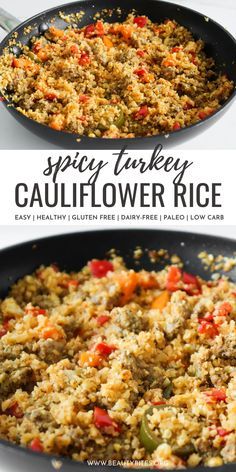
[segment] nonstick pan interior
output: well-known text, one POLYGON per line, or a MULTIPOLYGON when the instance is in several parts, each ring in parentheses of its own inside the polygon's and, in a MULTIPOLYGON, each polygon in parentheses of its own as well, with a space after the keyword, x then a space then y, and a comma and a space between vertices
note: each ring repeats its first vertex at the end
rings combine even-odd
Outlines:
MULTIPOLYGON (((78 270, 89 260, 93 258, 104 258, 109 250, 113 248, 125 258, 128 266, 138 270, 142 268, 159 270, 160 265, 151 263, 147 256, 142 258, 138 267, 134 264, 133 251, 138 245, 147 250, 165 248, 172 254, 177 253, 185 263, 185 267, 188 271, 206 278, 211 275, 204 270, 201 262, 197 256, 202 250, 215 255, 221 254, 228 257, 232 257, 236 249, 236 241, 230 239, 184 232, 149 230, 142 229, 138 230, 112 230, 75 233, 56 236, 28 242, 7 248, 0 251, 0 297, 5 297, 10 285, 23 276, 32 272, 42 264, 57 263, 61 269, 72 270, 78 270)), ((43 470, 49 472, 52 468, 53 457, 43 454, 35 453, 4 441, 0 441, 1 456, 5 462, 9 459, 9 465, 20 472, 25 472, 34 466, 36 472, 43 470)), ((61 463, 60 471, 65 472, 76 470, 80 472, 101 472, 105 466, 89 466, 85 463, 77 463, 67 459, 60 459, 61 463)), ((235 472, 235 464, 230 464, 212 469, 216 472, 235 472)), ((236 282, 236 268, 229 273, 232 280, 236 282)), ((203 467, 197 467, 195 472, 206 472, 209 468, 203 467)), ((116 467, 112 467, 112 471, 125 470, 131 470, 116 467)))
MULTIPOLYGON (((215 255, 221 254, 227 257, 232 257, 236 249, 236 241, 229 239, 184 232, 149 230, 141 229, 123 230, 117 230, 95 231, 65 234, 37 240, 14 246, 0 251, 0 297, 4 296, 11 284, 21 277, 32 272, 41 265, 47 265, 55 263, 63 270, 79 270, 90 260, 94 258, 103 258, 107 256, 107 252, 114 248, 118 254, 124 257, 128 267, 138 270, 143 267, 148 270, 158 270, 162 266, 151 263, 146 250, 159 249, 163 248, 168 250, 171 255, 178 254, 184 262, 186 270, 192 273, 197 274, 204 278, 210 277, 210 273, 206 272, 198 255, 202 250, 215 255), (144 255, 137 266, 133 257, 133 251, 138 245, 143 249, 144 255)), ((230 273, 232 280, 236 281, 236 267, 230 273)))
MULTIPOLYGON (((179 5, 157 0, 132 0, 128 2, 124 0, 113 0, 112 5, 106 0, 98 0, 94 2, 90 0, 83 0, 79 2, 74 2, 51 9, 26 21, 17 28, 18 40, 24 44, 28 44, 33 35, 39 36, 39 27, 43 24, 52 24, 60 28, 64 28, 69 25, 60 17, 60 11, 67 15, 83 10, 84 15, 78 23, 79 28, 94 21, 94 15, 106 9, 111 10, 107 17, 102 13, 103 18, 110 22, 123 21, 134 8, 138 15, 146 14, 153 22, 160 22, 168 18, 173 19, 191 30, 195 38, 200 38, 205 42, 207 54, 213 57, 219 70, 224 70, 230 79, 236 83, 236 41, 228 32, 214 21, 195 11, 179 5), (26 33, 26 28, 31 25, 31 30, 26 33)), ((8 109, 20 123, 36 134, 51 142, 69 148, 81 147, 93 149, 97 147, 106 148, 114 148, 125 143, 138 148, 158 140, 165 144, 168 140, 163 136, 144 138, 120 139, 103 139, 82 137, 81 143, 75 140, 79 137, 71 133, 58 132, 31 120, 11 107, 8 109)), ((218 112, 205 120, 191 126, 169 134, 169 136, 177 141, 189 133, 193 134, 197 133, 202 125, 212 124, 235 94, 235 90, 231 96, 218 112)), ((4 39, 0 47, 0 54, 8 44, 11 34, 4 39)))

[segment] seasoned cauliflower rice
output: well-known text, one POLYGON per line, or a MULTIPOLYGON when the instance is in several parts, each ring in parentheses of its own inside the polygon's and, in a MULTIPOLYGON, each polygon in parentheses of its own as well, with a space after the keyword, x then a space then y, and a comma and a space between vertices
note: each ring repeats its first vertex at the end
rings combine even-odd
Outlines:
POLYGON ((0 59, 0 90, 3 95, 10 98, 16 109, 28 117, 54 129, 91 137, 116 138, 128 138, 157 135, 190 126, 215 112, 229 97, 233 89, 233 83, 229 81, 225 74, 216 72, 213 59, 205 54, 203 41, 194 39, 190 31, 173 20, 167 20, 160 24, 153 23, 145 16, 136 17, 131 14, 124 23, 109 23, 99 19, 94 23, 80 29, 69 28, 61 30, 52 25, 41 37, 33 38, 30 47, 24 46, 19 57, 15 57, 8 49, 0 59))
POLYGON ((41 267, 32 275, 27 275, 13 286, 8 296, 0 305, 1 326, 0 331, 0 392, 1 398, 0 437, 36 451, 66 456, 83 461, 89 460, 146 461, 152 466, 163 469, 193 467, 199 464, 214 466, 236 461, 236 285, 228 280, 205 281, 172 265, 158 272, 128 270, 121 258, 115 257, 111 260, 92 260, 80 272, 68 273, 60 271, 57 266, 41 267))

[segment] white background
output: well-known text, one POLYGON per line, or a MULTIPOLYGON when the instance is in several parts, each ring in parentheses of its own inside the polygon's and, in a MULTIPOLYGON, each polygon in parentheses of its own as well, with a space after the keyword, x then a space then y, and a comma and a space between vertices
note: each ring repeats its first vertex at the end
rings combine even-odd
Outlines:
MULTIPOLYGON (((208 129, 203 130, 199 135, 175 146, 175 149, 233 149, 235 146, 235 127, 236 99, 233 104, 221 118, 208 129)), ((5 109, 0 103, 0 149, 47 149, 47 143, 43 140, 36 137, 17 123, 14 119, 5 109)), ((207 16, 219 22, 235 36, 236 32, 235 22, 236 14, 236 0, 179 0, 179 4, 195 9, 207 16)), ((46 9, 56 6, 61 3, 69 3, 70 0, 40 0, 40 2, 21 0, 0 0, 0 6, 10 12, 22 21, 46 9)), ((5 33, 0 30, 0 39, 3 38, 5 33)), ((56 147, 51 145, 51 149, 56 147)), ((112 7, 112 0, 110 4, 112 7)))

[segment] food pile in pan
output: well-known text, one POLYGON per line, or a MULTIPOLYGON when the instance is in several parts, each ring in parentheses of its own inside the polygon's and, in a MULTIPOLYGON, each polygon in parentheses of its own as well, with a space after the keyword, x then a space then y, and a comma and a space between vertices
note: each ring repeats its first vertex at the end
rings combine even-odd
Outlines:
POLYGON ((124 23, 108 23, 99 19, 94 23, 78 29, 68 28, 64 31, 51 25, 44 34, 32 40, 29 47, 24 47, 18 58, 9 49, 0 59, 0 89, 3 95, 8 96, 16 108, 26 116, 55 130, 68 132, 91 137, 114 138, 130 138, 171 132, 191 125, 211 115, 227 100, 233 89, 233 85, 224 74, 216 72, 213 59, 205 54, 203 41, 194 39, 190 31, 173 20, 167 20, 160 24, 154 23, 145 16, 129 15, 124 23))
POLYGON ((121 461, 164 469, 194 467, 200 464, 215 466, 236 461, 236 340, 236 285, 225 278, 207 281, 185 272, 176 265, 171 265, 158 272, 128 270, 120 258, 116 257, 111 260, 91 260, 80 272, 68 273, 59 270, 58 266, 40 267, 33 275, 27 275, 16 283, 0 306, 0 437, 37 452, 58 454, 82 461, 94 459, 121 461))

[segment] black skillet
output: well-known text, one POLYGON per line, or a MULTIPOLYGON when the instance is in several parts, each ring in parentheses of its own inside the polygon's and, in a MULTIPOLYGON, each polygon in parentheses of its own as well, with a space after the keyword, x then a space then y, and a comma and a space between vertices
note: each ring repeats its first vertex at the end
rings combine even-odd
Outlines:
MULTIPOLYGON (((92 258, 104 258, 111 248, 116 248, 118 253, 124 257, 128 266, 138 270, 142 268, 158 270, 161 266, 157 264, 150 263, 145 251, 139 266, 135 265, 133 258, 133 251, 137 245, 146 250, 165 248, 172 254, 177 253, 185 263, 185 269, 190 272, 206 278, 211 276, 203 268, 202 264, 197 256, 202 250, 215 255, 221 254, 231 258, 236 249, 236 241, 230 239, 198 234, 172 231, 144 230, 130 229, 132 230, 118 230, 96 231, 67 234, 32 241, 10 247, 0 251, 0 297, 4 297, 10 285, 21 277, 32 272, 42 264, 57 263, 61 269, 72 270, 78 270, 92 258)), ((27 468, 35 467, 35 472, 43 470, 46 472, 52 470, 51 463, 53 457, 33 452, 0 440, 0 451, 2 460, 9 465, 9 470, 20 472, 26 472, 27 468)), ((85 463, 77 463, 67 458, 61 459, 63 464, 60 470, 66 472, 78 470, 80 472, 101 472, 104 466, 89 466, 85 463)), ((235 472, 235 463, 211 469, 216 472, 235 472)), ((230 278, 236 282, 236 268, 230 272, 230 278)), ((203 467, 197 467, 195 472, 206 472, 209 468, 203 467)), ((119 467, 112 467, 112 471, 120 471, 119 467)), ((131 469, 121 469, 127 472, 131 469)))
MULTIPOLYGON (((106 19, 110 22, 123 21, 134 7, 138 15, 147 15, 153 22, 159 22, 168 18, 173 19, 191 30, 195 38, 201 38, 206 44, 206 52, 215 59, 218 69, 226 72, 229 78, 236 84, 236 41, 225 29, 214 21, 195 11, 179 5, 158 0, 111 0, 82 0, 78 2, 69 3, 46 11, 37 15, 14 28, 0 44, 0 54, 8 44, 13 32, 18 31, 18 40, 27 45, 32 35, 39 35, 43 25, 51 23, 62 29, 68 26, 59 16, 59 12, 64 11, 67 15, 82 10, 86 13, 79 23, 79 27, 94 22, 94 14, 106 8, 114 8, 114 14, 106 19), (120 17, 115 10, 119 6, 123 12, 120 17), (25 27, 32 26, 31 32, 25 33, 25 27)), ((170 145, 176 144, 193 136, 203 130, 221 116, 236 94, 235 89, 230 97, 217 112, 208 118, 186 128, 172 132, 165 136, 161 135, 146 138, 112 139, 90 138, 53 130, 26 117, 12 107, 8 107, 9 103, 5 101, 4 104, 15 119, 32 132, 45 140, 65 149, 103 149, 107 148, 114 149, 127 145, 131 148, 135 149, 152 148, 157 142, 170 145), (79 143, 77 138, 82 139, 79 143)), ((0 9, 0 24, 9 30, 17 21, 14 17, 10 17, 0 9)))

